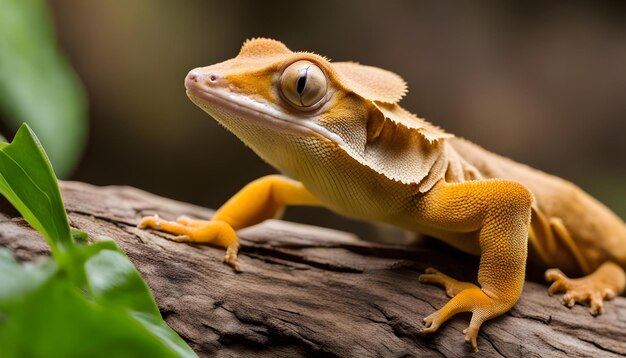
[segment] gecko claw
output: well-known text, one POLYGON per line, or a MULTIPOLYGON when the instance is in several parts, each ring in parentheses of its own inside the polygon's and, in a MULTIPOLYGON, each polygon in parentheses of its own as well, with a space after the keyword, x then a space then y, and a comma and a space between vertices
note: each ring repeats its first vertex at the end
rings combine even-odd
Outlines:
POLYGON ((229 255, 230 254, 226 254, 224 258, 224 263, 225 263, 233 268, 233 270, 237 273, 241 273, 242 271, 238 262, 237 258, 229 255))
POLYGON ((179 242, 192 242, 192 241, 189 235, 178 235, 173 238, 172 241, 179 242))
POLYGON ((137 227, 141 229, 150 228, 157 228, 161 226, 160 218, 159 216, 155 214, 155 215, 143 217, 137 225, 137 227))
POLYGON ((237 273, 241 273, 242 271, 238 262, 238 260, 237 255, 239 246, 237 242, 236 244, 230 245, 227 249, 224 259, 224 263, 225 263, 232 267, 235 272, 237 273))
POLYGON ((436 332, 440 326, 442 322, 438 319, 437 312, 434 313, 428 316, 423 319, 424 325, 424 327, 422 331, 423 334, 430 334, 436 332))
POLYGON ((465 335, 465 342, 469 345, 473 352, 477 352, 478 351, 477 342, 477 338, 478 330, 476 329, 472 329, 469 327, 462 331, 465 335))

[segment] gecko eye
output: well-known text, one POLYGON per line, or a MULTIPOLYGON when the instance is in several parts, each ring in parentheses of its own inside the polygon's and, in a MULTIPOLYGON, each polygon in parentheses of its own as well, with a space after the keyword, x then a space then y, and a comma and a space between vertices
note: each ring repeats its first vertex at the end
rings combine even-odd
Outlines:
POLYGON ((327 80, 323 71, 316 65, 311 62, 302 60, 289 65, 283 72, 280 85, 282 94, 291 104, 299 109, 306 110, 314 109, 314 105, 318 104, 325 96, 327 92, 327 80))

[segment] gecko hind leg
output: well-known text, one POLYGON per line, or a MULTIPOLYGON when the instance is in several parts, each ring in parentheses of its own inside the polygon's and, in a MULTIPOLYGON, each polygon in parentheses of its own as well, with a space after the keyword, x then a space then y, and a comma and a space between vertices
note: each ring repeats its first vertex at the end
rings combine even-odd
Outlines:
POLYGON ((584 304, 588 303, 590 306, 589 312, 594 316, 603 313, 604 309, 603 301, 611 299, 624 292, 626 285, 626 274, 622 268, 613 262, 608 261, 604 263, 594 272, 589 275, 580 278, 574 279, 569 278, 558 269, 549 269, 545 272, 545 276, 548 281, 554 281, 547 291, 551 294, 561 292, 565 292, 562 301, 565 306, 572 307, 577 303, 584 304))

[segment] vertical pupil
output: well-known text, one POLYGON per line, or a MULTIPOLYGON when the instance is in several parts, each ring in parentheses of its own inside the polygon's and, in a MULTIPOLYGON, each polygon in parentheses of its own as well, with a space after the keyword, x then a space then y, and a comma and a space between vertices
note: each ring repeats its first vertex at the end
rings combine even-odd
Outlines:
POLYGON ((297 91, 300 96, 303 93, 306 83, 308 68, 308 67, 302 70, 301 70, 297 81, 296 88, 297 91))

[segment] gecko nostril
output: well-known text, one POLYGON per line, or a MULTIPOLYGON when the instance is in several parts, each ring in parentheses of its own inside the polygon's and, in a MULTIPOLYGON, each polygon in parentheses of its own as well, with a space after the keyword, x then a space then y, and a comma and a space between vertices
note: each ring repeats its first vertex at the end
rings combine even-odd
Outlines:
POLYGON ((189 76, 189 80, 194 81, 192 82, 197 82, 197 75, 195 74, 190 74, 189 76))

